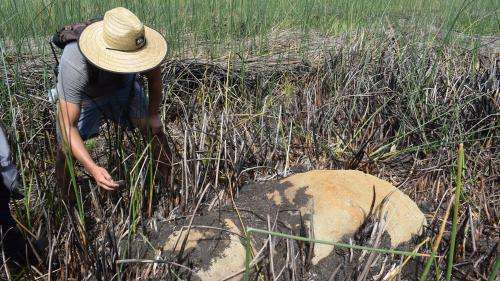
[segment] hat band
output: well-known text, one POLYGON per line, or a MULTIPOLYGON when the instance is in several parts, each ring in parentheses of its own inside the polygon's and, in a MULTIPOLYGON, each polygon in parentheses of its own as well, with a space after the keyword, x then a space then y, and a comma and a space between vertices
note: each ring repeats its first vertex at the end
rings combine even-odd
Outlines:
POLYGON ((134 52, 142 48, 146 45, 146 38, 143 36, 139 36, 141 37, 136 38, 135 43, 136 45, 136 49, 129 50, 114 48, 106 47, 107 50, 110 50, 124 52, 134 52))

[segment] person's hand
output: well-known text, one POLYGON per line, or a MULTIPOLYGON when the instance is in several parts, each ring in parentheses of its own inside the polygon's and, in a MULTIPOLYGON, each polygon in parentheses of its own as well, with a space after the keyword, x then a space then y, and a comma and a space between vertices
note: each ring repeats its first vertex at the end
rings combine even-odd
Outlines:
POLYGON ((149 120, 149 124, 151 131, 153 135, 156 135, 162 132, 163 128, 162 122, 161 121, 159 115, 155 114, 156 115, 150 115, 149 120))
POLYGON ((114 181, 106 169, 103 168, 98 166, 96 166, 88 170, 90 174, 93 178, 94 178, 98 185, 104 189, 112 191, 117 189, 119 185, 114 181))

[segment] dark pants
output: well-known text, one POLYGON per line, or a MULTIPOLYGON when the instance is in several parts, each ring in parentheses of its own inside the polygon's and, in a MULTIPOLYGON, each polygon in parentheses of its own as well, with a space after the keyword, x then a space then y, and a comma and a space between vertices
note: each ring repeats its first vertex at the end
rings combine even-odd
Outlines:
POLYGON ((8 228, 15 227, 15 222, 11 215, 9 206, 10 198, 10 193, 7 189, 2 186, 0 186, 0 225, 3 229, 8 228))
POLYGON ((14 266, 20 266, 25 264, 28 251, 28 246, 24 238, 17 227, 15 222, 10 212, 9 204, 10 200, 10 192, 0 184, 0 258, 2 257, 1 252, 2 250, 4 252, 7 260, 7 263, 14 266))

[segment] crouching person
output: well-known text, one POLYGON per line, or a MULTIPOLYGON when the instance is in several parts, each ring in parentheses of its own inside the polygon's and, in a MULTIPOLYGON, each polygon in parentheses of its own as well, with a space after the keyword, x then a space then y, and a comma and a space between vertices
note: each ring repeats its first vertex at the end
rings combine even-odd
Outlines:
POLYGON ((70 155, 79 161, 100 187, 106 190, 116 190, 119 185, 105 168, 98 165, 92 158, 83 142, 99 134, 99 129, 105 119, 126 128, 139 128, 146 140, 151 141, 156 161, 155 165, 165 185, 169 185, 169 176, 171 161, 171 154, 159 115, 159 109, 162 98, 162 88, 160 64, 166 55, 166 41, 158 32, 146 26, 131 12, 124 8, 116 8, 107 12, 102 20, 90 24, 78 35, 78 39, 72 42, 66 42, 60 61, 57 82, 57 97, 58 136, 60 140, 57 156, 56 174, 59 185, 67 196, 72 197, 72 189, 67 171, 67 156, 70 155), (141 73, 148 79, 148 96, 146 96, 137 80, 137 73, 141 73))
POLYGON ((31 256, 31 251, 27 243, 19 229, 18 229, 10 211, 9 205, 11 198, 18 199, 23 197, 17 192, 18 182, 18 171, 13 163, 9 146, 4 128, 0 124, 0 259, 10 267, 18 268, 26 264, 28 260, 28 256, 31 256))

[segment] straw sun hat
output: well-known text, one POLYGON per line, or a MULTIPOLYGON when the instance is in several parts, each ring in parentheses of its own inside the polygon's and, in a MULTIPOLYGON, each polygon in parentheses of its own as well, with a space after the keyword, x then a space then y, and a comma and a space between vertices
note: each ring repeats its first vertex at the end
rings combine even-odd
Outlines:
POLYGON ((119 73, 134 73, 141 72, 152 69, 160 64, 166 55, 167 47, 166 41, 160 33, 144 25, 132 12, 125 8, 119 7, 106 12, 102 21, 96 22, 84 29, 79 39, 79 46, 82 53, 88 61, 100 68, 109 71, 119 73))

